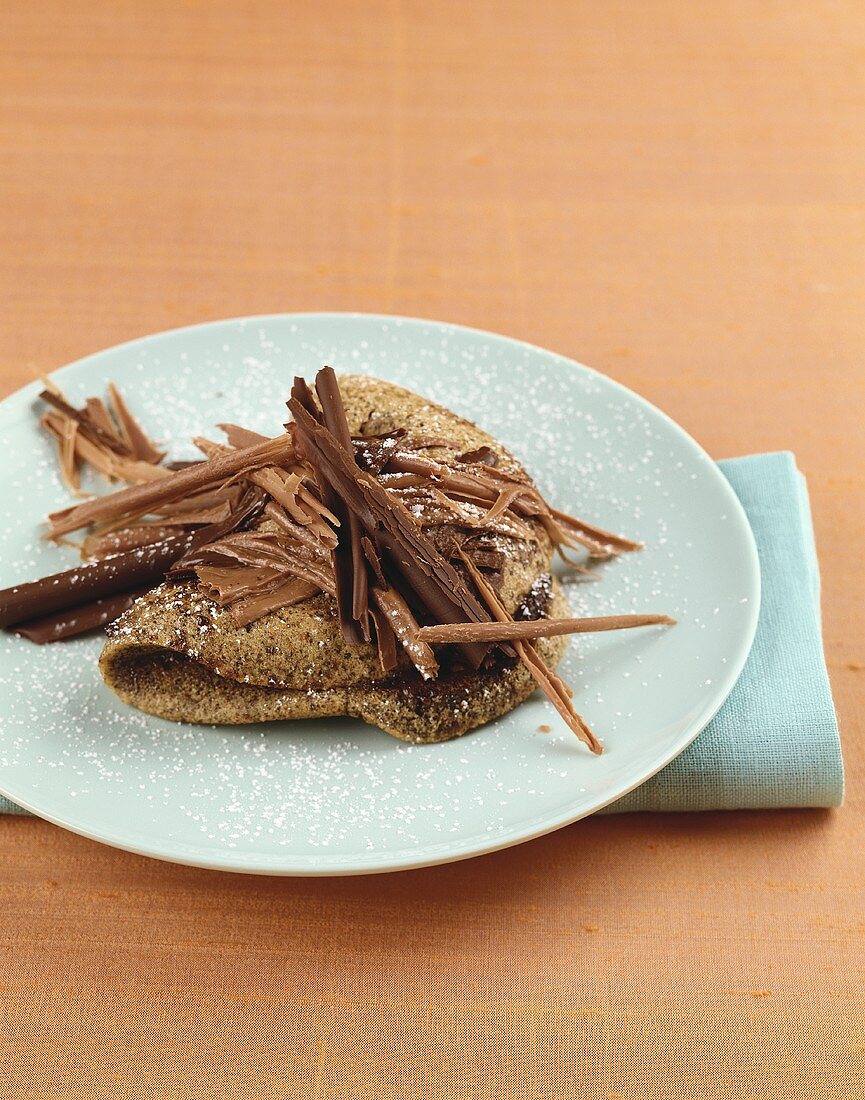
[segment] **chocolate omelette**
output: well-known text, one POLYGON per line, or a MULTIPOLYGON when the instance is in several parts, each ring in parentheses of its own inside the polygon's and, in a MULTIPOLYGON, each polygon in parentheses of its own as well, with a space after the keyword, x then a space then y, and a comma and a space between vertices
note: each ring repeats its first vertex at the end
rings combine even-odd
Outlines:
POLYGON ((554 672, 570 633, 670 623, 662 614, 573 619, 551 566, 555 551, 605 559, 640 545, 569 516, 548 505, 516 458, 478 426, 408 390, 367 376, 338 376, 327 366, 310 386, 299 377, 292 386, 285 434, 272 440, 235 425, 221 425, 227 442, 195 441, 205 458, 196 463, 168 463, 112 386, 107 403, 93 397, 77 410, 53 386, 41 394, 48 407, 41 424, 57 439, 61 473, 72 491, 80 493, 79 472, 87 464, 126 487, 51 514, 49 536, 61 542, 86 529, 80 548, 86 562, 74 570, 0 592, 0 624, 37 642, 58 641, 109 624, 99 666, 105 681, 123 702, 161 718, 196 723, 234 724, 346 715, 361 719, 401 739, 418 743, 449 740, 510 711, 540 686, 577 736, 595 753, 602 746, 573 708, 570 690, 554 672))

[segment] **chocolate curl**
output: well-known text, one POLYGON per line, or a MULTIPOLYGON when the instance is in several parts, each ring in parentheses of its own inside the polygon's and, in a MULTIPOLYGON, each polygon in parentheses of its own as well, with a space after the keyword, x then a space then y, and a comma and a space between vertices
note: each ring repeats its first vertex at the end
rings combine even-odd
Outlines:
POLYGON ((373 601, 370 611, 376 626, 376 637, 381 667, 386 674, 397 666, 396 645, 397 637, 424 678, 435 678, 439 669, 434 654, 428 646, 418 641, 419 627, 408 606, 402 598, 388 583, 384 575, 379 557, 368 536, 364 535, 360 539, 362 548, 373 574, 375 584, 371 590, 373 601))
MULTIPOLYGON (((513 646, 522 662, 553 704, 566 723, 583 743, 599 756, 603 751, 603 747, 581 717, 575 711, 571 702, 571 692, 559 676, 544 663, 531 641, 513 640, 513 646)), ((513 621, 493 589, 467 556, 463 555, 464 562, 494 618, 499 623, 509 623, 513 621)))
POLYGON ((221 557, 215 551, 226 544, 222 542, 211 548, 214 552, 213 563, 198 566, 196 570, 202 589, 219 607, 227 610, 238 627, 245 626, 271 612, 309 598, 322 590, 320 583, 289 574, 261 563, 247 564, 221 557))
MULTIPOLYGON (((305 379, 300 376, 295 376, 289 398, 298 402, 316 423, 323 424, 321 413, 316 403, 313 393, 305 379)), ((291 425, 285 425, 287 429, 291 425)))
POLYGON ((65 420, 60 429, 61 433, 58 437, 58 447, 61 478, 72 495, 80 495, 80 481, 76 449, 77 437, 79 429, 78 422, 71 420, 65 420))
POLYGON ((189 550, 193 542, 193 535, 186 533, 168 538, 159 543, 119 553, 67 571, 0 591, 0 627, 6 627, 90 603, 95 600, 160 580, 168 567, 189 550))
POLYGON ((390 587, 384 575, 379 557, 376 550, 368 536, 364 535, 361 538, 361 543, 364 553, 372 571, 376 582, 379 587, 383 589, 390 587))
POLYGON ((89 397, 85 399, 84 413, 95 423, 96 423, 111 435, 117 435, 117 430, 116 425, 104 401, 97 397, 89 397))
POLYGON ((520 495, 523 490, 517 485, 509 485, 501 490, 497 499, 487 511, 479 522, 479 526, 484 526, 491 523, 506 511, 508 510, 511 505, 520 495))
POLYGON ((148 586, 96 600, 91 603, 18 624, 11 630, 36 644, 44 644, 63 640, 94 631, 112 622, 131 606, 137 598, 149 590, 148 586))
POLYGON ((234 560, 244 567, 251 567, 284 575, 290 575, 315 585, 318 591, 334 592, 334 586, 327 562, 311 554, 298 544, 287 543, 280 535, 240 532, 203 547, 195 555, 194 569, 201 579, 205 579, 202 571, 216 565, 223 567, 234 560))
POLYGON ((49 518, 51 524, 50 537, 54 538, 105 520, 118 519, 125 516, 138 517, 154 511, 159 507, 212 484, 221 482, 241 472, 284 461, 295 451, 291 435, 284 435, 260 444, 226 453, 184 469, 170 473, 156 481, 135 485, 51 514, 49 518))
MULTIPOLYGON (((338 543, 332 553, 337 595, 337 604, 344 637, 348 644, 356 645, 371 641, 368 617, 368 583, 364 553, 361 543, 361 530, 359 520, 332 485, 320 485, 321 491, 333 497, 331 510, 337 512, 340 524, 338 543)), ((325 427, 348 454, 354 455, 350 433, 336 375, 331 367, 327 366, 317 373, 315 384, 325 427)))
POLYGON ((278 577, 266 590, 249 592, 230 606, 229 611, 236 626, 241 627, 246 626, 269 613, 295 604, 311 597, 320 590, 318 586, 293 577, 278 577))
POLYGON ((150 524, 128 527, 118 531, 112 531, 102 535, 87 535, 81 543, 81 554, 84 559, 102 558, 119 552, 133 549, 163 541, 177 532, 170 527, 150 524))
POLYGON ((676 620, 661 614, 613 616, 476 623, 435 625, 422 627, 419 631, 419 639, 428 643, 489 642, 533 641, 542 638, 587 633, 611 631, 658 625, 674 625, 676 620))
POLYGON ((372 604, 369 610, 375 626, 375 633, 380 667, 385 674, 392 672, 398 665, 396 643, 396 636, 391 626, 387 615, 376 605, 372 604))
POLYGON ((633 552, 643 548, 643 544, 605 530, 597 526, 589 524, 557 509, 549 508, 549 512, 556 524, 580 543, 588 548, 594 557, 612 556, 621 552, 633 552))
MULTIPOLYGON (((370 614, 375 625, 376 641, 380 665, 384 673, 392 672, 397 666, 396 636, 387 614, 374 602, 370 606, 370 614)), ((381 590, 386 590, 390 587, 383 573, 380 560, 376 551, 368 536, 362 535, 361 544, 376 583, 381 590)))
MULTIPOLYGON (((389 564, 398 570, 420 603, 440 622, 485 621, 490 616, 456 569, 446 561, 406 508, 370 475, 359 469, 351 452, 346 452, 328 431, 316 422, 298 400, 292 398, 288 403, 305 456, 324 480, 332 484, 380 549, 387 554, 389 564)), ((473 668, 478 668, 486 652, 485 647, 469 645, 460 647, 466 659, 473 668)))
POLYGON ((285 533, 296 541, 325 556, 327 550, 333 547, 336 543, 336 536, 330 528, 327 537, 319 538, 310 531, 308 527, 296 522, 289 517, 280 505, 273 501, 269 501, 265 507, 265 514, 285 533))
MULTIPOLYGON (((165 476, 168 471, 166 467, 151 464, 120 453, 84 434, 76 422, 65 418, 54 409, 50 409, 41 417, 40 425, 61 442, 69 438, 70 428, 74 428, 74 458, 77 465, 83 463, 90 465, 111 480, 121 480, 131 484, 157 480, 165 476)), ((73 487, 72 492, 77 496, 90 496, 73 487)))
MULTIPOLYGON (((383 529, 378 532, 377 539, 378 546, 389 566, 397 572, 408 591, 412 593, 417 601, 437 622, 451 622, 464 621, 466 609, 452 600, 448 588, 442 584, 441 573, 427 572, 422 558, 390 531, 383 529)), ((472 668, 480 668, 489 647, 473 643, 459 643, 462 654, 472 668)), ((453 570, 463 587, 467 587, 457 572, 453 570)), ((447 561, 448 569, 454 569, 447 561)))

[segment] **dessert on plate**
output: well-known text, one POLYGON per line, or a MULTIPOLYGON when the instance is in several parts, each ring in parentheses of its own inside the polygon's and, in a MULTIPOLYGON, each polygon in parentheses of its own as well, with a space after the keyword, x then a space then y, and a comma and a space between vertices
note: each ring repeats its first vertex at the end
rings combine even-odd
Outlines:
POLYGON ((410 391, 368 376, 337 375, 328 367, 319 372, 312 387, 297 377, 291 391, 285 433, 272 440, 236 425, 221 425, 226 442, 195 440, 204 458, 195 463, 168 463, 112 387, 107 403, 93 398, 77 410, 54 388, 46 389, 43 425, 57 440, 61 471, 71 491, 80 494, 79 469, 88 464, 127 487, 74 504, 49 516, 49 536, 61 542, 84 530, 82 567, 0 592, 0 622, 37 642, 60 640, 109 624, 98 668, 122 701, 161 718, 190 722, 235 724, 340 715, 354 716, 408 742, 437 742, 456 737, 513 709, 540 686, 576 735, 595 753, 601 744, 573 708, 570 691, 554 671, 570 633, 670 623, 663 614, 574 619, 550 565, 557 551, 575 568, 587 571, 585 562, 639 549, 639 544, 563 513, 546 502, 514 455, 476 425, 410 391))

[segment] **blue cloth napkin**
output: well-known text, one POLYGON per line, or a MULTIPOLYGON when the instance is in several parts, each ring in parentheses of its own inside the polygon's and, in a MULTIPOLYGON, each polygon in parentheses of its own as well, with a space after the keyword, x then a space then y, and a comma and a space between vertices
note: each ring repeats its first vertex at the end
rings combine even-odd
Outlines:
POLYGON ((750 655, 737 683, 716 716, 686 751, 649 781, 609 807, 604 812, 709 810, 746 808, 833 807, 842 803, 844 778, 838 729, 823 652, 820 610, 820 582, 806 482, 791 453, 783 452, 726 460, 718 463, 743 505, 755 537, 761 566, 762 594, 758 626, 750 655))
MULTIPOLYGON (((818 568, 806 485, 791 453, 774 453, 724 461, 718 464, 744 506, 756 539, 762 574, 762 599, 758 627, 751 653, 736 685, 717 715, 689 748, 659 774, 603 812, 678 811, 745 808, 828 807, 840 805, 843 795, 843 770, 838 731, 822 646, 818 568)), ((0 813, 25 812, 0 797, 0 813)))

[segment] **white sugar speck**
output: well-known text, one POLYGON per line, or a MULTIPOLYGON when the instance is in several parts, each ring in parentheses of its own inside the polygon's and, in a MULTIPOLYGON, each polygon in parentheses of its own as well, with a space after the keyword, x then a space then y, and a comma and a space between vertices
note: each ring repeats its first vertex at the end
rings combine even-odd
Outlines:
MULTIPOLYGON (((491 726, 445 745, 409 746, 351 721, 200 728, 155 720, 120 703, 97 676, 98 638, 38 648, 11 634, 0 635, 0 691, 5 701, 0 756, 6 787, 75 805, 68 815, 108 834, 125 821, 143 845, 248 857, 342 859, 387 851, 434 858, 458 843, 501 843, 520 829, 577 806, 644 743, 647 713, 673 729, 692 700, 723 678, 728 656, 718 656, 713 636, 745 620, 748 596, 719 595, 712 578, 698 585, 716 541, 729 535, 726 511, 698 530, 688 514, 704 490, 703 462, 640 403, 624 399, 597 377, 536 349, 392 319, 336 328, 321 317, 280 321, 242 321, 126 348, 61 382, 77 402, 114 377, 144 424, 179 460, 198 456, 190 437, 220 438, 215 423, 234 421, 266 434, 278 434, 285 417, 284 400, 295 372, 308 375, 323 364, 379 375, 422 392, 476 421, 512 448, 556 506, 645 542, 645 551, 592 566, 600 581, 562 570, 566 594, 576 615, 661 611, 676 615, 687 646, 658 630, 583 636, 571 643, 560 671, 576 692, 576 705, 606 742, 608 755, 597 760, 579 746, 545 699, 538 697, 491 726), (553 731, 541 739, 527 735, 542 723, 553 731)), ((28 425, 6 457, 4 525, 0 525, 0 571, 5 585, 69 566, 73 553, 41 540, 39 525, 46 513, 68 504, 53 452, 24 401, 14 411, 28 425)))

